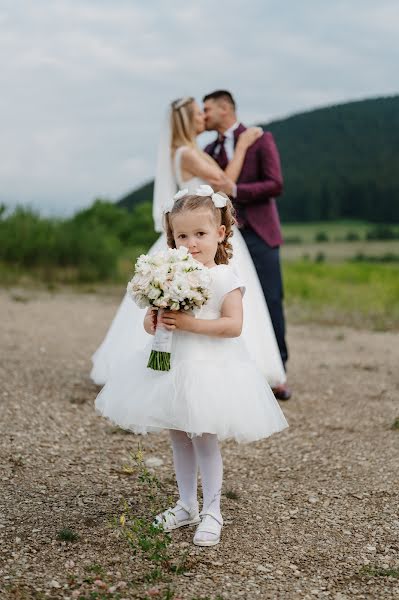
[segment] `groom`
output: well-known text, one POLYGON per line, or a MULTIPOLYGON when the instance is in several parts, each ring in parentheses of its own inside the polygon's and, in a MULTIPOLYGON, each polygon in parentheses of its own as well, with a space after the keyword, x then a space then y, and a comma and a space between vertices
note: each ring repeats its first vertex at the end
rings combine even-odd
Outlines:
MULTIPOLYGON (((237 215, 238 225, 247 245, 259 277, 266 300, 284 367, 288 358, 288 353, 285 337, 285 324, 283 308, 283 288, 279 254, 279 247, 282 241, 279 218, 275 200, 282 192, 283 184, 279 156, 272 134, 266 131, 247 151, 243 166, 232 196, 237 215)), ((234 155, 235 145, 239 136, 246 128, 237 120, 235 102, 231 93, 225 90, 218 90, 203 97, 206 130, 217 130, 218 136, 215 141, 206 147, 205 151, 213 157, 223 170, 234 155)), ((287 401, 292 395, 286 384, 273 389, 276 398, 287 401)))

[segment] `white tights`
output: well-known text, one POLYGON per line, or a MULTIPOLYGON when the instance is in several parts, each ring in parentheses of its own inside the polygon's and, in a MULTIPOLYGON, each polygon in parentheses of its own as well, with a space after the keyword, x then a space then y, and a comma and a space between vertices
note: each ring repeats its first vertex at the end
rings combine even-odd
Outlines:
POLYGON ((176 430, 170 430, 170 434, 173 451, 174 464, 180 499, 190 508, 198 506, 197 495, 197 480, 198 466, 201 476, 203 495, 203 511, 211 511, 221 518, 220 505, 223 471, 223 463, 216 434, 207 433, 191 438, 184 432, 176 430))

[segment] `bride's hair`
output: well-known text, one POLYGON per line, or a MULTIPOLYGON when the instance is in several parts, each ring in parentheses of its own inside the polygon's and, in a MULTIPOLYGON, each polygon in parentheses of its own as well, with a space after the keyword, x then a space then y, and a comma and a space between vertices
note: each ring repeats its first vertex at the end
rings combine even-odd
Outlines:
POLYGON ((209 196, 188 195, 176 200, 171 211, 164 214, 164 226, 167 238, 167 243, 170 248, 176 248, 172 226, 173 216, 180 213, 205 208, 211 212, 218 227, 221 225, 225 225, 225 237, 218 245, 217 251, 214 259, 216 264, 228 264, 233 255, 232 245, 230 239, 233 234, 233 226, 236 222, 234 208, 229 198, 222 192, 217 193, 227 198, 226 206, 221 208, 216 207, 211 197, 209 196))
POLYGON ((171 148, 173 153, 179 146, 187 145, 191 146, 195 145, 195 138, 196 136, 193 124, 194 106, 195 99, 192 97, 184 97, 176 100, 171 103, 171 121, 170 125, 171 129, 171 148))

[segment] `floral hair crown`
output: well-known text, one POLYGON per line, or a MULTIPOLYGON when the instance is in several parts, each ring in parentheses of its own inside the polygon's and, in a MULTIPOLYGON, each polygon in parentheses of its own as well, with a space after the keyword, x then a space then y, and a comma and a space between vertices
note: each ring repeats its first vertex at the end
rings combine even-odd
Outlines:
MULTIPOLYGON (((222 208, 226 206, 227 202, 227 198, 223 195, 214 191, 212 187, 208 185, 200 185, 193 194, 194 195, 211 198, 216 208, 222 208)), ((186 187, 185 189, 180 190, 174 195, 173 199, 168 202, 164 207, 164 213, 168 213, 172 211, 173 208, 176 201, 189 195, 189 191, 186 187)))

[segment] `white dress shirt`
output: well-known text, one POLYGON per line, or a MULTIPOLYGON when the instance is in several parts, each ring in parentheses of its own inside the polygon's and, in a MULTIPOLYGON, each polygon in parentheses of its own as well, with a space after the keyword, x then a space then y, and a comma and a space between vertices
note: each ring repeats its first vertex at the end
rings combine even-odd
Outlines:
MULTIPOLYGON (((239 127, 239 123, 237 120, 230 128, 226 130, 223 134, 225 138, 224 145, 227 156, 229 163, 233 157, 234 153, 234 131, 239 127)), ((237 188, 234 183, 233 190, 231 195, 234 199, 237 194, 237 188)), ((219 154, 221 147, 221 143, 215 150, 215 154, 219 154)))
MULTIPOLYGON (((239 123, 237 120, 230 128, 224 132, 225 140, 224 145, 229 163, 233 157, 234 153, 234 131, 239 127, 239 123)), ((218 155, 222 146, 219 144, 215 150, 215 154, 218 155)))
POLYGON ((234 152, 234 131, 238 128, 239 124, 238 121, 232 125, 229 129, 224 132, 225 140, 225 148, 227 156, 229 161, 233 158, 234 152))

